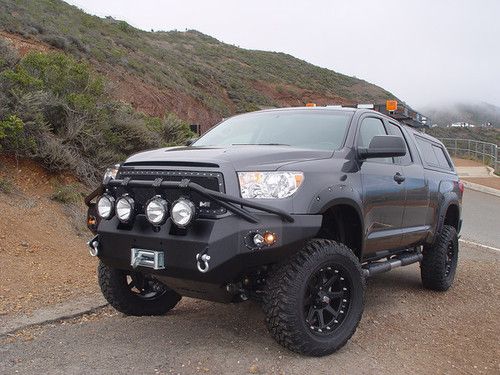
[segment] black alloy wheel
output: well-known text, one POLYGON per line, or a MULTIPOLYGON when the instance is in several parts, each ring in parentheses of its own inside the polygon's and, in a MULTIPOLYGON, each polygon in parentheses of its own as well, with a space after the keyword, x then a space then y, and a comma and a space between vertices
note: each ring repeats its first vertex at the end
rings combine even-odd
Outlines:
POLYGON ((350 291, 352 288, 352 281, 347 271, 337 264, 330 264, 332 265, 323 266, 312 275, 307 285, 306 294, 304 300, 304 314, 306 323, 313 333, 323 335, 333 334, 342 323, 347 315, 350 307, 350 291))

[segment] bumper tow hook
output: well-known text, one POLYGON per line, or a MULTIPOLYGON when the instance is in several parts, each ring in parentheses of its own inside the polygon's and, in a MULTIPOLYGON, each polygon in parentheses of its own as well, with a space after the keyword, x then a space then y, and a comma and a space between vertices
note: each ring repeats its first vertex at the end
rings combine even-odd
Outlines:
POLYGON ((204 273, 208 272, 210 267, 209 264, 210 256, 206 253, 207 249, 202 252, 197 254, 196 257, 197 269, 198 267, 199 272, 204 273))
POLYGON ((92 239, 93 240, 88 241, 89 251, 90 255, 94 257, 98 255, 99 249, 99 245, 98 238, 97 236, 92 239))

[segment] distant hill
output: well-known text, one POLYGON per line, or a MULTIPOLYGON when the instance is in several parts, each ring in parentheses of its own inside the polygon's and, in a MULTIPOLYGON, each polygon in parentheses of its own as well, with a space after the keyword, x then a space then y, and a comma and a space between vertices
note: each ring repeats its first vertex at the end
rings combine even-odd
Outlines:
POLYGON ((0 36, 11 41, 21 52, 28 49, 57 49, 91 62, 95 69, 113 82, 113 95, 150 115, 161 116, 166 111, 173 112, 186 121, 202 124, 205 128, 232 114, 273 106, 297 106, 312 100, 320 105, 382 102, 394 96, 389 92, 365 81, 316 66, 286 54, 244 49, 229 45, 194 30, 182 32, 174 31, 145 32, 113 18, 101 18, 87 14, 76 7, 58 0, 0 0, 0 36))
POLYGON ((492 123, 495 128, 500 128, 500 107, 484 102, 478 103, 458 103, 450 105, 436 106, 430 106, 419 109, 432 119, 432 123, 438 124, 440 126, 445 126, 455 122, 466 122, 478 125, 488 122, 492 123))
POLYGON ((497 144, 497 146, 500 146, 500 128, 454 128, 436 127, 426 130, 426 134, 427 133, 439 139, 448 138, 468 139, 497 144))

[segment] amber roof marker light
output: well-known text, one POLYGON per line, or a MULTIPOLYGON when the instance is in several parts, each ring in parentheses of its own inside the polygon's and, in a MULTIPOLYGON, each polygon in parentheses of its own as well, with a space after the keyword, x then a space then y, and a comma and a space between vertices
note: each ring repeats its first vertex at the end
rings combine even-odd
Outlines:
POLYGON ((398 106, 398 102, 395 100, 387 100, 386 103, 386 110, 389 112, 394 112, 396 111, 398 106))

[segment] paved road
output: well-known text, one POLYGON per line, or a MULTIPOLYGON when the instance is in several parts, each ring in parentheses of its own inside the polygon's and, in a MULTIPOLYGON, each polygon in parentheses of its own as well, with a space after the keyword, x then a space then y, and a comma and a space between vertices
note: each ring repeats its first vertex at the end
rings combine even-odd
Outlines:
POLYGON ((461 234, 463 239, 498 248, 500 248, 500 198, 492 195, 466 189, 463 200, 463 226, 461 234))
POLYGON ((106 310, 97 315, 29 330, 18 337, 0 340, 0 373, 51 374, 125 373, 238 374, 253 373, 320 374, 347 373, 351 374, 500 373, 500 252, 465 245, 461 249, 459 269, 454 287, 446 293, 425 292, 421 287, 418 266, 413 265, 374 277, 368 281, 365 312, 357 332, 348 344, 336 354, 322 358, 301 357, 285 350, 273 341, 264 328, 263 315, 259 306, 251 302, 235 305, 224 305, 186 299, 168 315, 163 317, 128 317, 106 310))

